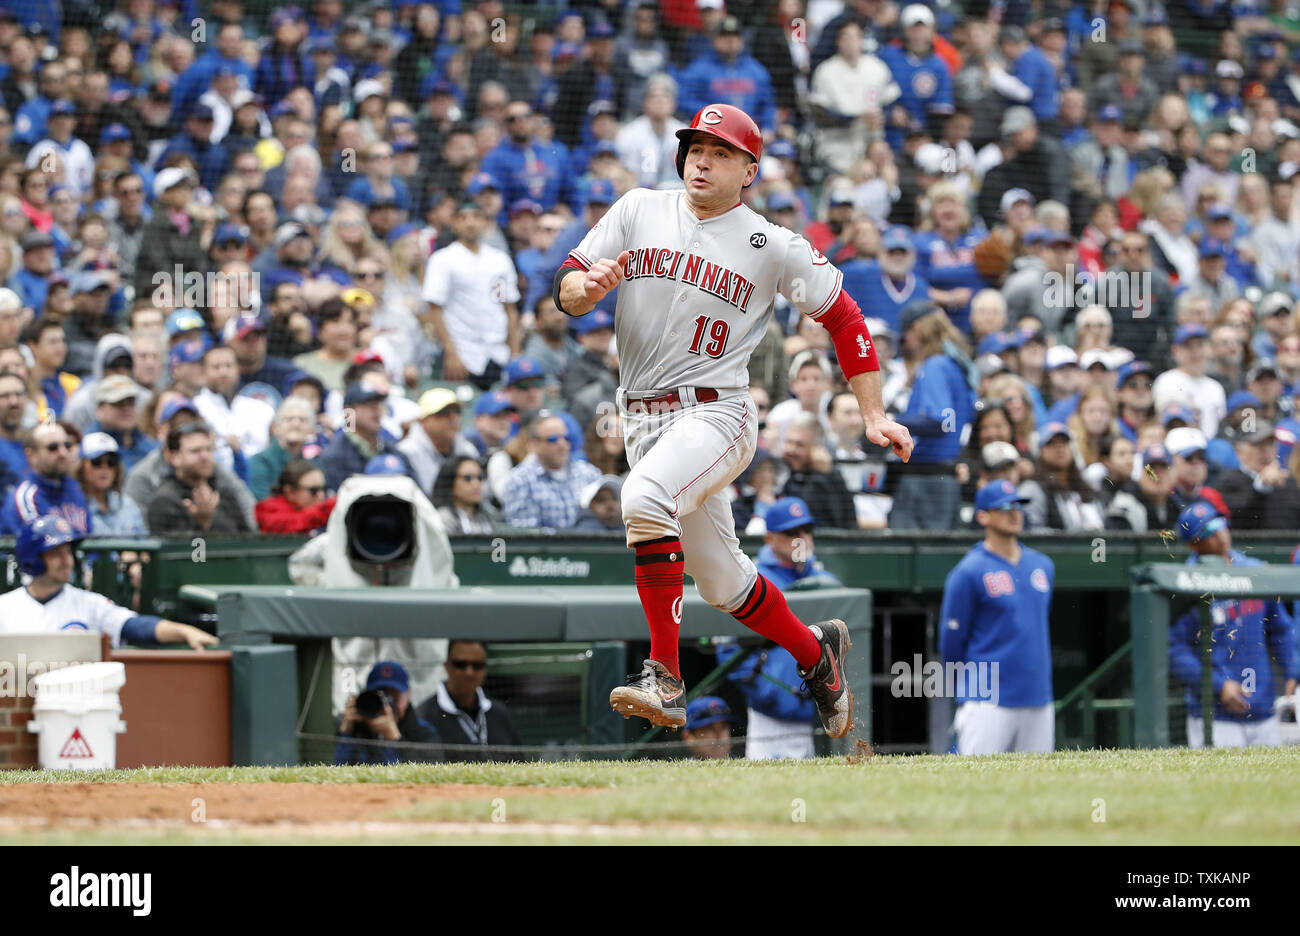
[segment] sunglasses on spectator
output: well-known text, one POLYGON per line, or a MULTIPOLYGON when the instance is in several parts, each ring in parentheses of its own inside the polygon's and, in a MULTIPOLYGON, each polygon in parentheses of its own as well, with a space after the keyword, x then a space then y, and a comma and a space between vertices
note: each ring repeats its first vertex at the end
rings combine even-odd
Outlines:
POLYGON ((562 441, 568 441, 567 435, 557 434, 543 437, 540 437, 539 441, 544 441, 550 444, 556 444, 562 441))
POLYGON ((62 442, 55 442, 47 443, 44 447, 47 452, 56 452, 61 449, 72 449, 76 447, 75 443, 68 441, 64 441, 62 442))
POLYGON ((119 456, 114 453, 107 453, 96 458, 90 460, 90 464, 96 468, 107 467, 116 468, 119 464, 119 456))
POLYGON ((532 113, 516 113, 512 114, 507 114, 505 119, 508 121, 515 121, 527 119, 531 117, 532 113))
POLYGON ((472 670, 476 672, 486 669, 486 661, 454 660, 448 660, 446 665, 458 670, 472 670))
POLYGON ((513 386, 518 389, 527 390, 541 388, 544 384, 544 378, 532 378, 516 382, 513 386))
POLYGON ((472 474, 458 474, 455 476, 457 480, 466 481, 481 481, 484 479, 484 475, 480 473, 474 473, 472 474))
POLYGON ((124 196, 129 195, 144 195, 144 190, 142 186, 133 186, 131 187, 125 187, 120 189, 120 194, 124 196))
POLYGON ((1153 382, 1149 380, 1130 380, 1124 385, 1140 389, 1149 390, 1153 388, 1153 382))
POLYGON ((385 279, 386 273, 382 271, 358 271, 356 278, 361 279, 385 279))
POLYGON ((315 486, 299 486, 299 489, 307 492, 314 496, 319 496, 324 494, 326 490, 325 485, 317 485, 315 486))

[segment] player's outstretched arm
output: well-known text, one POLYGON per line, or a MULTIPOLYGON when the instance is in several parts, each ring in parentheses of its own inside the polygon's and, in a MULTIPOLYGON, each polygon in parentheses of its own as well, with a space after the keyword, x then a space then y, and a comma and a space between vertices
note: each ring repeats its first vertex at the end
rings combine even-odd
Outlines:
POLYGON ((909 461, 914 444, 908 429, 887 417, 883 408, 880 370, 873 370, 857 374, 848 379, 857 399, 864 422, 866 439, 871 443, 880 446, 890 446, 903 462, 909 461))
POLYGON ((154 635, 157 642, 161 644, 184 642, 193 650, 202 650, 209 646, 215 646, 219 641, 216 637, 196 627, 162 618, 156 625, 154 635))
POLYGON ((605 259, 597 260, 587 271, 567 269, 559 287, 559 304, 562 310, 571 316, 579 316, 587 314, 610 292, 617 288, 624 277, 623 271, 631 255, 630 251, 624 250, 615 260, 605 259))

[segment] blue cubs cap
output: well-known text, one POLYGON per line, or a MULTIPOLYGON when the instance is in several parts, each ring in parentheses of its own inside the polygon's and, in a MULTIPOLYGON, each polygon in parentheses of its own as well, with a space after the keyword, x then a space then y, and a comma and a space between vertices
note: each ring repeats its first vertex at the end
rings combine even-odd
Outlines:
POLYGON ((1107 104, 1098 109, 1096 116, 1097 122, 1104 123, 1118 123, 1122 122, 1122 111, 1118 106, 1111 104, 1107 104))
POLYGON ((77 107, 71 100, 65 99, 58 99, 51 104, 50 117, 63 116, 76 116, 77 112, 77 107))
POLYGON ((234 242, 243 245, 247 243, 250 232, 248 228, 242 225, 230 223, 224 223, 217 228, 213 238, 213 244, 219 246, 234 242))
POLYGON ((1261 406, 1261 402, 1257 395, 1247 390, 1239 390, 1230 395, 1227 399, 1226 404, 1227 411, 1230 412, 1240 407, 1251 407, 1258 408, 1261 406))
POLYGON ((1217 238, 1211 237, 1205 237, 1200 244, 1199 254, 1201 258, 1220 257, 1226 257, 1228 251, 1226 246, 1222 241, 1217 238))
POLYGON ((779 139, 774 141, 765 148, 765 154, 778 159, 798 159, 798 148, 790 141, 783 139, 779 139))
POLYGON ((515 409, 508 396, 503 392, 498 390, 482 394, 476 402, 473 411, 473 415, 495 415, 507 410, 515 409))
POLYGON ((1020 508, 1030 500, 1026 497, 1020 495, 1016 487, 1012 482, 1005 480, 989 482, 976 493, 974 506, 976 510, 1001 510, 1010 507, 1020 508))
POLYGON ((286 116, 296 116, 297 112, 293 105, 288 100, 282 100, 273 106, 270 111, 268 116, 273 121, 286 116))
POLYGON ((1153 444, 1144 449, 1142 456, 1142 463, 1144 467, 1154 464, 1172 465, 1172 458, 1164 445, 1158 444, 1153 444))
POLYGON ((172 399, 164 405, 159 416, 160 423, 167 423, 176 416, 179 412, 189 412, 193 414, 197 417, 198 413, 196 406, 189 398, 172 399))
POLYGON ((507 214, 512 217, 518 214, 525 213, 536 215, 540 215, 543 211, 542 205, 532 199, 524 198, 516 200, 510 204, 507 214))
POLYGON ((205 342, 199 339, 191 339, 175 345, 169 352, 169 364, 173 367, 179 364, 195 363, 201 360, 207 349, 205 342))
POLYGON ((409 467, 403 458, 395 454, 385 454, 373 457, 367 463, 364 470, 364 475, 406 475, 409 467))
POLYGON ((784 497, 779 499, 769 508, 765 518, 767 530, 771 532, 783 532, 801 527, 817 525, 818 521, 812 514, 806 502, 799 497, 784 497))
POLYGON ((109 435, 103 432, 94 432, 86 435, 81 441, 81 458, 88 460, 93 460, 105 454, 120 452, 119 444, 109 435))
POLYGON ((421 96, 426 98, 437 95, 457 96, 457 88, 455 84, 446 78, 438 77, 437 71, 431 71, 429 75, 424 82, 421 91, 421 96))
POLYGON ((1207 219, 1212 221, 1232 218, 1232 209, 1228 204, 1221 202, 1216 202, 1207 208, 1206 213, 1207 219))
POLYGON ((897 250, 912 250, 913 246, 910 231, 907 227, 899 225, 888 228, 881 240, 882 249, 886 251, 897 250))
POLYGON ((1047 228, 1043 226, 1033 226, 1022 236, 1022 243, 1026 246, 1034 246, 1045 242, 1048 234, 1047 228))
POLYGON ((1023 339, 1018 331, 1011 332, 997 332, 989 334, 981 341, 977 350, 977 355, 992 354, 1000 354, 1010 350, 1019 349, 1023 344, 1023 339))
POLYGON ((572 324, 573 331, 580 336, 603 328, 614 329, 614 314, 606 309, 595 309, 591 312, 575 318, 572 324))
POLYGON ((490 173, 484 172, 479 172, 473 176, 466 189, 466 193, 471 196, 475 196, 487 189, 492 189, 496 191, 501 191, 501 185, 490 173))
POLYGON ((122 141, 128 141, 132 139, 130 131, 125 124, 119 123, 112 123, 105 127, 101 134, 101 145, 111 143, 122 141))
POLYGON ((1133 377, 1142 374, 1149 374, 1153 371, 1150 365, 1143 361, 1135 360, 1125 364, 1119 369, 1118 374, 1117 386, 1121 387, 1129 380, 1133 377))
POLYGON ((788 210, 792 209, 796 207, 796 201, 788 192, 777 190, 766 197, 766 209, 772 212, 788 210))
POLYGON ((588 39, 611 38, 615 36, 615 31, 612 25, 603 19, 598 21, 588 30, 587 35, 588 39))
POLYGON ((346 388, 344 399, 344 406, 348 407, 387 399, 387 395, 377 387, 363 381, 355 381, 346 388))
POLYGON ((165 329, 169 336, 173 337, 179 334, 193 330, 206 328, 206 324, 201 316, 196 312, 190 309, 179 309, 169 315, 165 324, 165 329))
POLYGON ((1164 25, 1168 24, 1168 19, 1163 10, 1155 9, 1150 11, 1142 18, 1141 23, 1142 27, 1152 27, 1164 25))
POLYGON ((409 674, 403 665, 395 661, 380 661, 373 666, 368 675, 366 686, 367 691, 383 688, 390 688, 399 692, 409 691, 409 674))
POLYGON ((386 237, 386 242, 390 245, 408 234, 419 231, 420 227, 415 224, 407 222, 396 226, 390 231, 386 237))
POLYGON ((1178 345, 1197 338, 1201 338, 1208 339, 1209 335, 1204 326, 1197 324, 1185 324, 1179 326, 1175 332, 1173 340, 1173 345, 1178 345))
POLYGON ((540 364, 533 358, 524 356, 509 361, 503 370, 502 383, 507 387, 526 379, 544 377, 544 371, 540 364))
POLYGON ((1160 417, 1162 425, 1167 429, 1170 423, 1176 420, 1180 420, 1191 426, 1195 426, 1199 424, 1195 415, 1189 407, 1181 404, 1169 404, 1161 413, 1160 417))
POLYGON ((214 113, 212 107, 206 104, 199 103, 193 106, 187 116, 188 119, 196 119, 202 121, 214 120, 214 113))
POLYGON ((1072 434, 1068 426, 1063 422, 1054 420, 1045 423, 1038 427, 1038 437, 1040 441, 1040 445, 1046 444, 1058 436, 1063 436, 1068 439, 1072 439, 1072 434))
POLYGON ((702 696, 692 700, 687 704, 686 711, 687 722, 684 729, 691 732, 713 724, 723 722, 730 723, 734 721, 730 708, 724 700, 715 696, 702 696))
POLYGON ((612 182, 607 179, 600 178, 591 180, 583 184, 581 194, 584 205, 593 203, 611 205, 617 200, 617 194, 612 182))
POLYGON ((1227 527, 1227 521, 1209 502, 1197 501, 1186 507, 1180 516, 1178 525, 1179 531, 1185 541, 1190 543, 1199 541, 1212 535, 1216 532, 1227 527))

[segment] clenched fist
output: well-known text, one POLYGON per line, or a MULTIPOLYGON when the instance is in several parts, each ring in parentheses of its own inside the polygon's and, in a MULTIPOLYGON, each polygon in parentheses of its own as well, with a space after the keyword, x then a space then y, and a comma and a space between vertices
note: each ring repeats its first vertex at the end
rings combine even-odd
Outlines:
POLYGON ((623 270, 631 255, 630 251, 624 250, 616 260, 600 259, 586 272, 584 280, 585 297, 594 304, 599 302, 610 292, 614 290, 624 278, 623 270))

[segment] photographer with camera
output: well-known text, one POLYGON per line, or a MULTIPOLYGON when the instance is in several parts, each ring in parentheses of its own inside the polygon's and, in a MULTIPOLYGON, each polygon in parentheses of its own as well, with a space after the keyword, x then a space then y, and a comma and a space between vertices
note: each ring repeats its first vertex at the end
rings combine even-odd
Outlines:
POLYGON ((373 666, 367 678, 366 690, 348 700, 338 734, 340 739, 335 746, 334 765, 387 764, 440 760, 435 752, 406 748, 407 744, 441 744, 437 730, 422 719, 410 703, 408 672, 401 664, 393 661, 380 661, 373 666), (402 743, 401 748, 387 745, 382 741, 402 743))

